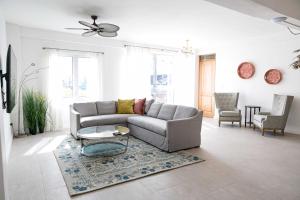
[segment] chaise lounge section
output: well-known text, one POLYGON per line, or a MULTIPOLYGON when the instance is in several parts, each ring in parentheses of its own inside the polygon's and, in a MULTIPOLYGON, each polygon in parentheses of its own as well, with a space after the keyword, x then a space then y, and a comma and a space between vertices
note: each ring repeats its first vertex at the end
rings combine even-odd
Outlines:
POLYGON ((70 125, 71 133, 77 140, 77 131, 82 128, 94 126, 107 125, 121 125, 129 127, 131 135, 148 143, 164 151, 171 152, 200 146, 201 140, 202 112, 197 110, 196 108, 184 106, 158 103, 151 103, 154 101, 147 101, 145 108, 145 115, 129 114, 117 114, 117 103, 114 101, 100 101, 96 102, 76 103, 70 106, 70 125))

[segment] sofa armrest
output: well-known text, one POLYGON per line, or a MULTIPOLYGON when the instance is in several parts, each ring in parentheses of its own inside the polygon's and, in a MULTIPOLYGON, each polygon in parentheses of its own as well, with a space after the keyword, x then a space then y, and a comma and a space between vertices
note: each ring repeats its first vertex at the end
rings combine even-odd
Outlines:
POLYGON ((219 117, 220 114, 223 110, 219 108, 216 108, 216 113, 217 111, 219 117))
POLYGON ((193 147, 197 147, 200 146, 201 142, 201 132, 202 120, 203 112, 199 111, 195 116, 188 118, 175 120, 171 120, 167 121, 167 134, 166 136, 168 141, 169 151, 170 152, 193 147))
POLYGON ((284 118, 285 117, 281 116, 268 115, 266 119, 263 122, 263 128, 281 129, 282 129, 286 128, 284 126, 284 118))
POLYGON ((236 107, 235 111, 238 111, 241 118, 242 115, 242 113, 241 109, 237 108, 236 107))
POLYGON ((74 110, 71 104, 70 109, 70 131, 74 138, 77 139, 77 132, 80 128, 80 113, 74 110))

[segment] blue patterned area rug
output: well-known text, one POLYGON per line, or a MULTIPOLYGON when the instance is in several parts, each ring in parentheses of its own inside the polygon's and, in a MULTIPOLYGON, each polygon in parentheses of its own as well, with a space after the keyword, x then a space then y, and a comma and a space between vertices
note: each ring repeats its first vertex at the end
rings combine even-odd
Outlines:
MULTIPOLYGON (((80 154, 80 142, 69 136, 57 147, 54 153, 60 168, 70 195, 72 196, 88 192, 106 187, 140 178, 157 173, 169 170, 204 161, 204 160, 193 154, 183 151, 171 153, 167 153, 161 150, 133 137, 129 137, 129 145, 126 153, 110 157, 96 156, 98 157, 87 157, 80 154)), ((118 140, 126 140, 123 138, 118 138, 118 140)))

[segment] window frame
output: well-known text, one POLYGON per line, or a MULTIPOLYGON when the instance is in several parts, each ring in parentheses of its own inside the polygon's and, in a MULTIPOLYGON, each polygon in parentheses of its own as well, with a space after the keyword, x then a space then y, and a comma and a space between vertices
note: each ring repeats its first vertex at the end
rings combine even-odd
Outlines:
MULTIPOLYGON (((64 99, 70 99, 77 100, 81 98, 83 98, 79 96, 79 59, 82 58, 88 58, 93 59, 96 57, 85 55, 83 55, 79 53, 69 52, 65 52, 58 54, 58 56, 63 57, 71 57, 72 59, 72 96, 70 97, 61 97, 64 99)), ((99 78, 101 78, 100 75, 99 73, 99 78)), ((88 96, 87 98, 89 98, 88 96)))

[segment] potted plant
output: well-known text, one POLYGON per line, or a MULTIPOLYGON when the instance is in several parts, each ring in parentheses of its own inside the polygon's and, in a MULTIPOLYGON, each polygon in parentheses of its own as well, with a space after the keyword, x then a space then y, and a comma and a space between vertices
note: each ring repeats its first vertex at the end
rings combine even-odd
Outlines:
POLYGON ((36 99, 37 111, 36 116, 39 133, 43 133, 44 132, 47 120, 47 117, 48 103, 46 98, 42 93, 38 92, 37 94, 36 92, 36 99))
MULTIPOLYGON (((291 65, 292 68, 295 69, 300 69, 300 54, 296 56, 295 60, 291 65)), ((295 49, 294 53, 299 53, 300 51, 300 49, 296 50, 295 49)))
POLYGON ((23 93, 23 105, 24 121, 26 124, 30 134, 35 135, 37 132, 37 128, 36 107, 37 109, 36 102, 35 93, 32 89, 30 90, 25 90, 23 93))

